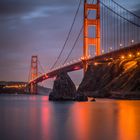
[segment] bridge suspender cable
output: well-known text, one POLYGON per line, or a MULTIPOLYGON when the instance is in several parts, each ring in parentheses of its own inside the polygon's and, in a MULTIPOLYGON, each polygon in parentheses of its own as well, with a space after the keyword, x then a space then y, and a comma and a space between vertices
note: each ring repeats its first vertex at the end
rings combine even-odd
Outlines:
POLYGON ((114 13, 128 22, 138 27, 140 27, 140 24, 134 23, 134 22, 129 20, 116 12, 106 5, 102 2, 100 1, 101 4, 114 13))
MULTIPOLYGON (((80 0, 76 13, 74 17, 74 19, 72 23, 71 27, 65 42, 59 55, 57 59, 51 68, 52 70, 57 63, 62 54, 62 52, 63 52, 67 42, 70 36, 70 34, 71 32, 76 19, 76 17, 78 13, 81 3, 82 0, 80 0)), ((125 20, 130 23, 138 27, 140 27, 140 25, 136 23, 134 23, 134 22, 129 20, 125 17, 124 17, 116 12, 116 11, 113 10, 108 6, 101 1, 99 2, 106 8, 112 12, 116 15, 120 17, 121 19, 125 20)), ((81 28, 79 33, 74 43, 74 44, 71 49, 68 55, 64 61, 63 63, 64 65, 69 58, 72 52, 76 45, 76 44, 78 41, 82 32, 83 27, 82 25, 82 28, 81 28)), ((118 6, 124 10, 130 13, 134 16, 136 16, 138 18, 140 18, 140 17, 131 12, 123 7, 113 0, 110 0, 113 2, 118 6)), ((91 2, 93 3, 94 1, 94 0, 91 2)), ((118 30, 117 31, 118 33, 118 30)))
MULTIPOLYGON (((129 22, 130 23, 135 25, 139 27, 140 25, 136 24, 131 21, 130 21, 117 13, 111 9, 111 8, 107 6, 102 2, 100 1, 102 5, 112 12, 115 14, 113 15, 116 15, 120 17, 120 19, 123 19, 129 22)), ((74 44, 67 57, 64 61, 63 64, 65 64, 69 58, 73 50, 74 49, 79 38, 81 33, 82 33, 83 25, 82 27, 74 43, 74 44)), ((130 13, 135 16, 139 18, 140 17, 131 12, 121 6, 120 7, 118 3, 118 6, 130 13)), ((116 40, 119 40, 119 38, 118 35, 120 33, 117 33, 117 36, 116 36, 118 39, 116 40)), ((107 39, 105 42, 105 46, 107 46, 107 41, 106 43, 107 39)), ((107 33, 108 36, 108 29, 106 33, 107 33)), ((116 44, 116 48, 118 45, 119 44, 116 44)), ((92 4, 94 1, 95 0, 93 0, 92 4)), ((118 29, 116 31, 118 32, 118 29)), ((108 23, 108 18, 107 21, 108 23)), ((103 14, 105 14, 104 12, 103 14)), ((115 18, 113 19, 115 20, 115 18)), ((117 21, 113 21, 115 22, 117 21)), ((110 6, 110 3, 109 4, 110 6)), ((118 8, 117 9, 118 11, 118 8)), ((107 15, 108 17, 108 14, 107 15)), ((114 32, 115 34, 115 31, 114 32)))
MULTIPOLYGON (((78 41, 82 32, 83 28, 83 26, 82 26, 78 35, 69 53, 65 60, 64 59, 63 65, 66 63, 74 49, 76 45, 76 44, 78 41)), ((94 1, 94 0, 91 2, 93 5, 94 1)), ((90 12, 89 10, 88 14, 88 16, 90 12)))
POLYGON ((137 15, 125 8, 115 1, 114 0, 110 0, 113 2, 124 10, 128 12, 129 13, 130 13, 134 16, 135 16, 140 19, 140 16, 137 15))
POLYGON ((82 28, 81 28, 79 33, 75 41, 73 46, 68 55, 63 63, 64 65, 70 56, 72 52, 75 47, 77 42, 79 39, 83 29, 83 25, 82 28))
POLYGON ((42 66, 40 61, 38 60, 39 67, 41 68, 40 71, 41 69, 41 73, 45 73, 45 70, 43 66, 42 66))
POLYGON ((63 46, 61 50, 59 55, 58 56, 56 60, 50 69, 52 70, 57 63, 63 52, 69 38, 73 28, 75 21, 79 11, 82 0, 80 0, 78 6, 78 7, 75 14, 74 18, 69 31, 63 46))

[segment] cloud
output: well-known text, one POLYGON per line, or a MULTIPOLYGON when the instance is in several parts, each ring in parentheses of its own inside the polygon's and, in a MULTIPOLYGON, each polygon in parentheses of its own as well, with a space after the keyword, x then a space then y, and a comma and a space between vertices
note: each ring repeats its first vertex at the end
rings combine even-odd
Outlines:
POLYGON ((36 9, 35 10, 30 12, 27 14, 22 16, 21 19, 25 20, 28 19, 26 20, 30 19, 39 18, 44 17, 42 18, 47 17, 49 16, 48 11, 48 7, 40 7, 36 9))

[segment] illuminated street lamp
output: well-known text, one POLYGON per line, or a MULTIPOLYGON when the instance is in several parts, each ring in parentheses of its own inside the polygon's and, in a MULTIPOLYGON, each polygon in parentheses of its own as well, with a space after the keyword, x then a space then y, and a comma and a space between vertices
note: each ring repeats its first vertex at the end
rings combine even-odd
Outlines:
POLYGON ((140 52, 137 52, 137 56, 140 56, 140 52))
POLYGON ((129 54, 129 57, 132 57, 132 54, 129 54))
POLYGON ((102 50, 102 55, 104 52, 104 50, 102 50))
POLYGON ((126 57, 122 56, 121 55, 121 59, 124 59, 126 57))
POLYGON ((134 42, 134 40, 131 40, 132 45, 134 42))
POLYGON ((120 44, 120 48, 122 48, 122 46, 124 45, 120 44))
POLYGON ((93 64, 96 66, 99 64, 96 62, 93 64))
POLYGON ((111 47, 109 47, 109 52, 111 52, 113 48, 111 47))

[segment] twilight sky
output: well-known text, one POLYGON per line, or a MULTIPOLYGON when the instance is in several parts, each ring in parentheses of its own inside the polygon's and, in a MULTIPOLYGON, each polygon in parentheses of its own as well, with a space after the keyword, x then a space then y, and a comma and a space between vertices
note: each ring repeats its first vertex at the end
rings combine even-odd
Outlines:
MULTIPOLYGON (((66 36, 68 32, 73 18, 78 5, 79 0, 0 0, 0 80, 27 81, 30 66, 30 62, 31 56, 37 54, 41 63, 44 67, 46 72, 55 60, 60 51, 65 40, 66 36)), ((130 10, 137 13, 140 9, 140 0, 116 0, 121 4, 130 10)), ((67 53, 72 45, 72 41, 76 36, 76 34, 79 30, 82 23, 82 10, 80 10, 79 19, 76 23, 77 27, 75 26, 72 34, 71 41, 69 41, 69 44, 61 59, 62 60, 64 59, 67 53)), ((72 74, 70 74, 73 80, 78 84, 82 77, 82 72, 75 72, 72 74)), ((76 48, 72 56, 78 59, 82 54, 82 45, 83 44, 79 43, 80 48, 76 48)), ((47 81, 47 86, 51 88, 52 80, 47 81)), ((82 43, 82 36, 81 41, 82 43)))

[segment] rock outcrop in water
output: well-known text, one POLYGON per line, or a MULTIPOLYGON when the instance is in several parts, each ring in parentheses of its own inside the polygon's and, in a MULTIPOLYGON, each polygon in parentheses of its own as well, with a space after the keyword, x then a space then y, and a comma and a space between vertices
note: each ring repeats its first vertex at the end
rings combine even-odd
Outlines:
POLYGON ((76 93, 76 88, 73 82, 68 75, 69 74, 62 72, 64 73, 60 73, 59 76, 58 74, 55 81, 54 82, 53 90, 50 94, 49 96, 49 100, 56 101, 65 101, 69 100, 76 101, 86 101, 88 100, 87 96, 86 96, 83 94, 76 93))
POLYGON ((58 74, 55 81, 54 80, 53 90, 50 94, 49 96, 49 100, 57 101, 62 100, 73 100, 75 99, 76 89, 75 85, 74 84, 70 78, 67 73, 61 73, 59 74, 58 74))
POLYGON ((78 92, 88 96, 105 98, 103 97, 116 98, 128 99, 135 98, 140 98, 140 57, 138 58, 125 59, 121 60, 120 59, 116 60, 113 60, 110 62, 94 65, 89 65, 88 69, 78 89, 78 92))

